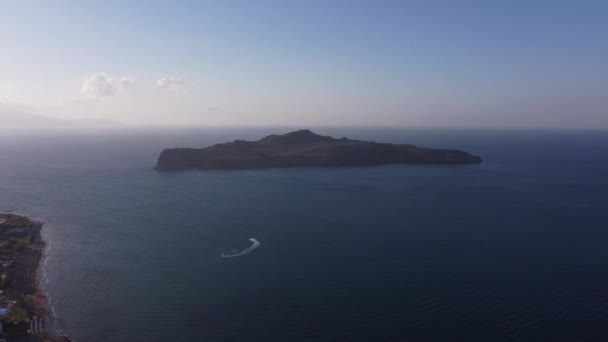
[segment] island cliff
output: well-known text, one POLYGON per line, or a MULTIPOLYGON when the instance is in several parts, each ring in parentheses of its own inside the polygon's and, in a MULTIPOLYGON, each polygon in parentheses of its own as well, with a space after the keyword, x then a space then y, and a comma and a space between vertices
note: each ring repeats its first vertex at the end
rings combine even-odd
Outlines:
POLYGON ((308 130, 301 130, 281 135, 271 135, 256 141, 249 141, 237 140, 228 143, 218 144, 199 149, 189 148, 174 148, 162 150, 155 169, 162 171, 170 171, 191 169, 206 170, 221 170, 256 169, 286 167, 354 166, 402 163, 455 164, 480 163, 481 158, 459 150, 422 148, 415 145, 380 143, 343 138, 337 139, 327 136, 318 135, 308 130))

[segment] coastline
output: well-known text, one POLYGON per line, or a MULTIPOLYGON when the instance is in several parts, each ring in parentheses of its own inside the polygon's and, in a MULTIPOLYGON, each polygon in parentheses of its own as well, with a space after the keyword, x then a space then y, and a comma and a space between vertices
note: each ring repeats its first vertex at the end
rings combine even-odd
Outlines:
MULTIPOLYGON (((13 255, 13 261, 9 270, 11 278, 5 293, 10 299, 10 303, 25 310, 28 319, 24 322, 13 322, 11 327, 4 323, 4 332, 8 341, 37 341, 62 342, 73 341, 69 337, 60 335, 55 327, 48 297, 41 285, 43 261, 47 245, 42 236, 42 230, 44 222, 36 220, 24 215, 14 215, 26 220, 26 224, 23 230, 29 234, 29 242, 17 250, 13 255)), ((3 318, 4 322, 10 317, 12 310, 9 306, 9 315, 3 318)))

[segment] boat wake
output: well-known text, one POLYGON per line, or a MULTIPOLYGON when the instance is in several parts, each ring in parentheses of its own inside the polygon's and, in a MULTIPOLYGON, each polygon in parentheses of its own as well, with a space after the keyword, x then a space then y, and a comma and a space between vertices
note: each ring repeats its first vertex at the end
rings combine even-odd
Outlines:
POLYGON ((251 252, 260 246, 261 243, 257 240, 257 239, 253 238, 248 239, 252 242, 251 246, 241 251, 235 250, 237 249, 226 250, 220 253, 220 256, 224 258, 229 258, 241 256, 247 254, 251 252))

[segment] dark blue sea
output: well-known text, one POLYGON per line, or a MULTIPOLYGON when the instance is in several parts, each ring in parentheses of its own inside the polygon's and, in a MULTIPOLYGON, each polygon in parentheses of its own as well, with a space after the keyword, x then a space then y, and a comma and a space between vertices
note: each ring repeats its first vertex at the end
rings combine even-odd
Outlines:
POLYGON ((592 131, 520 130, 465 130, 312 128, 316 133, 379 141, 461 149, 483 157, 481 165, 396 165, 344 168, 301 168, 241 171, 159 173, 152 170, 159 152, 166 147, 197 147, 238 139, 256 139, 271 133, 285 133, 287 128, 218 128, 214 129, 120 130, 112 132, 4 132, 0 137, 0 210, 15 210, 47 221, 43 231, 49 246, 40 281, 49 294, 59 329, 80 341, 415 341, 572 340, 608 341, 608 132, 592 131), (223 258, 222 253, 229 255, 247 250, 237 257, 223 258))

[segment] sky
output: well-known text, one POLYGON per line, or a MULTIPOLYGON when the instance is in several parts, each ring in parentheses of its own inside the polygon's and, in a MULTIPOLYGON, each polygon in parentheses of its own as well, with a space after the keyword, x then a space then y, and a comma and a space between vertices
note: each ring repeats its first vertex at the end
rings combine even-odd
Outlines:
POLYGON ((110 120, 128 125, 189 126, 242 125, 306 125, 476 127, 608 127, 608 1, 432 1, 359 1, 355 0, 295 1, 184 1, 55 1, 1 0, 0 5, 0 117, 11 118, 21 115, 40 115, 66 119, 110 120))

